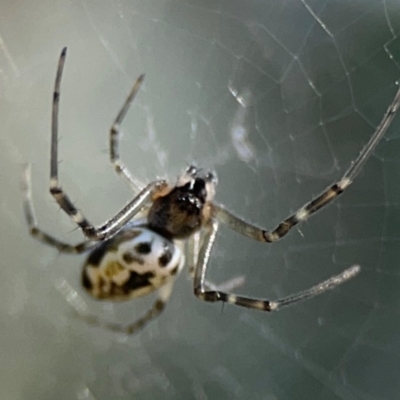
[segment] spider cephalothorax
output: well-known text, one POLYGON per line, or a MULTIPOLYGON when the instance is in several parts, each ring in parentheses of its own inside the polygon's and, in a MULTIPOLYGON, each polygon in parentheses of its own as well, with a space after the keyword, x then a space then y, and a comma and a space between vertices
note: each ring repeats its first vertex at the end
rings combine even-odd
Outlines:
POLYGON ((64 212, 80 227, 87 238, 85 242, 75 245, 62 242, 40 229, 37 225, 31 196, 30 169, 24 169, 23 182, 25 217, 32 236, 66 253, 82 253, 91 251, 83 266, 82 285, 95 298, 105 300, 123 300, 145 295, 154 291, 158 292, 157 298, 147 313, 136 321, 127 325, 114 324, 101 322, 95 317, 82 316, 91 323, 127 333, 135 332, 157 316, 164 308, 170 296, 176 277, 182 269, 185 260, 182 250, 182 238, 187 241, 187 262, 193 281, 193 292, 199 298, 209 302, 219 301, 264 311, 272 311, 317 295, 334 288, 355 276, 360 270, 360 266, 354 266, 309 289, 287 297, 272 301, 226 293, 244 282, 242 278, 217 286, 206 280, 207 269, 219 224, 224 224, 246 237, 257 241, 272 243, 282 238, 295 226, 332 201, 348 188, 367 160, 391 123, 397 110, 400 100, 399 90, 378 128, 360 154, 340 180, 330 186, 320 195, 300 208, 270 231, 247 222, 213 201, 216 184, 215 175, 192 166, 188 168, 175 185, 169 185, 166 181, 156 180, 143 188, 119 158, 119 128, 144 79, 144 74, 138 78, 110 130, 110 160, 118 175, 123 178, 136 193, 134 197, 122 210, 98 227, 92 225, 76 207, 58 183, 58 110, 61 78, 67 50, 63 49, 59 60, 53 98, 50 174, 50 192, 64 212), (132 220, 142 211, 145 218, 132 220))
POLYGON ((215 182, 214 174, 209 173, 203 176, 197 173, 196 167, 190 167, 173 188, 165 195, 157 197, 150 208, 147 216, 149 228, 168 238, 184 239, 189 237, 201 228, 203 224, 207 222, 209 218, 209 208, 208 204, 211 200, 214 192, 215 182))

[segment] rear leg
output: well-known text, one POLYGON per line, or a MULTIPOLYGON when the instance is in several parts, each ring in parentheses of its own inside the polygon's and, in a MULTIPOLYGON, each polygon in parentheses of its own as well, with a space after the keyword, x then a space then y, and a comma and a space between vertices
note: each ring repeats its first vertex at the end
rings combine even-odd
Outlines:
POLYGON ((164 310, 170 298, 175 281, 174 279, 167 283, 158 290, 158 295, 151 308, 142 316, 133 322, 127 325, 102 321, 98 316, 84 314, 75 307, 74 308, 76 317, 91 325, 103 328, 109 330, 129 335, 135 334, 142 329, 149 323, 160 315, 164 310))

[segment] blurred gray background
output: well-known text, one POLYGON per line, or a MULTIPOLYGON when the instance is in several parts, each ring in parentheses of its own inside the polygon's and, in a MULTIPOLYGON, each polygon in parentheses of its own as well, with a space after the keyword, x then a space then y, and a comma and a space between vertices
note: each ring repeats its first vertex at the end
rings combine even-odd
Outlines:
POLYGON ((91 399, 197 399, 329 400, 340 399, 399 399, 400 389, 400 208, 400 118, 396 119, 356 182, 340 199, 273 246, 253 242, 222 228, 213 254, 210 275, 217 282, 245 274, 247 284, 239 290, 250 295, 274 298, 304 289, 358 262, 363 273, 348 284, 315 299, 271 315, 230 306, 211 305, 195 299, 187 273, 182 274, 165 314, 138 335, 129 338, 85 325, 71 317, 71 302, 84 301, 90 312, 106 320, 131 321, 143 311, 151 298, 117 305, 96 303, 85 295, 79 282, 82 257, 61 255, 29 237, 22 214, 19 180, 21 162, 33 164, 34 198, 41 227, 70 242, 82 240, 82 235, 57 207, 48 192, 50 122, 52 90, 59 53, 63 45, 69 48, 62 86, 60 117, 61 182, 75 202, 96 223, 101 223, 129 200, 133 194, 116 176, 107 159, 108 129, 138 74, 146 72, 146 82, 123 126, 122 158, 144 183, 158 176, 174 179, 190 161, 218 172, 219 183, 216 199, 247 219, 270 228, 342 175, 373 133, 395 93, 400 75, 400 3, 396 0, 379 1, 173 0, 72 0, 0 1, 0 178, 1 182, 0 381, 1 399, 91 399))

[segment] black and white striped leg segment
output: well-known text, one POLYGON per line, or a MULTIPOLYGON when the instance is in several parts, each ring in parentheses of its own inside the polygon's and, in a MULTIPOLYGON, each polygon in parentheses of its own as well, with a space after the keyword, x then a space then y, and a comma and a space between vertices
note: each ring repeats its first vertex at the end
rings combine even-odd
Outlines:
POLYGON ((379 125, 369 141, 365 146, 356 160, 351 165, 340 180, 329 187, 320 195, 300 208, 300 209, 280 223, 274 230, 270 231, 246 222, 241 218, 236 216, 223 207, 218 205, 214 205, 214 215, 220 222, 224 223, 234 230, 243 235, 258 241, 271 243, 280 239, 284 236, 296 225, 306 220, 313 214, 334 200, 350 186, 371 155, 393 120, 399 107, 400 99, 400 89, 398 89, 394 99, 388 109, 379 125))
POLYGON ((43 243, 56 248, 59 252, 68 253, 81 254, 93 248, 96 244, 95 242, 87 241, 74 245, 63 242, 55 238, 42 230, 38 227, 32 198, 31 177, 31 166, 26 164, 23 168, 21 186, 24 197, 23 201, 24 213, 29 232, 32 236, 43 243))
POLYGON ((137 192, 143 188, 143 185, 137 180, 133 176, 128 169, 121 160, 119 152, 120 130, 120 126, 126 114, 134 100, 144 79, 144 73, 138 77, 123 106, 117 116, 110 130, 110 160, 117 174, 136 192, 137 192))
POLYGON ((218 222, 213 220, 208 227, 204 237, 204 241, 200 249, 199 258, 195 273, 194 284, 194 292, 196 296, 203 300, 211 302, 221 301, 243 307, 265 311, 274 311, 286 306, 314 297, 327 291, 333 289, 357 275, 360 271, 360 266, 353 266, 347 269, 340 274, 332 277, 310 288, 287 297, 272 301, 265 299, 250 298, 250 297, 231 294, 218 290, 210 290, 207 286, 205 277, 210 256, 218 228, 218 222))
MULTIPOLYGON (((131 201, 119 212, 100 226, 96 227, 88 221, 82 213, 77 209, 59 184, 58 175, 58 114, 60 94, 60 86, 66 54, 66 48, 64 48, 60 56, 56 77, 53 99, 52 125, 51 136, 50 186, 50 192, 60 206, 72 220, 80 227, 87 238, 98 241, 108 239, 114 235, 146 205, 151 201, 154 194, 158 191, 164 189, 166 185, 166 181, 156 181, 149 184, 131 201)), ((124 107, 120 114, 124 115, 124 107)))
POLYGON ((141 317, 132 323, 125 325, 117 323, 106 322, 93 315, 86 315, 82 313, 75 308, 76 317, 93 326, 101 327, 112 331, 130 335, 136 333, 143 328, 150 322, 159 316, 164 310, 170 298, 175 281, 174 279, 167 283, 158 290, 158 296, 149 310, 141 317))

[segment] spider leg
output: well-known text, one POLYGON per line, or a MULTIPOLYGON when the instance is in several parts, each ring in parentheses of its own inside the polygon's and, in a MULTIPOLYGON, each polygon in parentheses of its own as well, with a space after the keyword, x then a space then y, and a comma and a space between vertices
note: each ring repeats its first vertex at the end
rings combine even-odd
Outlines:
MULTIPOLYGON (((195 269, 198 262, 200 245, 201 239, 201 232, 196 232, 187 242, 187 250, 188 258, 187 262, 188 266, 188 272, 193 279, 195 275, 195 269)), ((217 285, 207 280, 204 281, 207 290, 216 290, 229 291, 244 285, 245 281, 245 276, 238 276, 231 279, 223 282, 217 285)))
POLYGON ((91 315, 87 315, 83 314, 75 308, 74 309, 77 318, 81 319, 91 325, 101 327, 116 332, 124 333, 129 335, 134 334, 145 327, 148 323, 158 317, 164 310, 172 292, 175 281, 173 278, 172 280, 168 282, 158 290, 158 296, 149 310, 141 317, 132 323, 125 325, 117 323, 105 322, 101 321, 98 317, 91 315))
POLYGON ((222 206, 214 204, 214 216, 221 222, 227 225, 232 229, 243 235, 258 241, 271 243, 280 239, 284 236, 296 225, 308 219, 311 215, 331 202, 342 193, 351 185, 358 174, 387 130, 396 114, 400 103, 400 88, 396 94, 394 99, 388 109, 378 127, 355 161, 351 165, 340 180, 330 186, 321 194, 308 203, 303 206, 293 214, 280 223, 274 230, 270 231, 256 226, 245 221, 241 218, 233 214, 222 206))
POLYGON ((117 174, 136 192, 137 192, 143 188, 143 185, 137 180, 133 176, 128 169, 120 159, 119 150, 120 130, 120 126, 129 108, 133 102, 140 87, 144 79, 144 73, 137 78, 137 79, 133 87, 121 109, 118 114, 110 130, 110 160, 117 174))
POLYGON ((21 185, 24 198, 23 204, 25 217, 31 236, 44 243, 55 248, 61 252, 66 253, 71 253, 80 254, 85 252, 94 247, 97 243, 90 241, 85 241, 75 245, 68 244, 59 240, 38 228, 32 196, 31 183, 31 170, 30 165, 25 165, 23 171, 21 185))
POLYGON ((201 232, 197 231, 186 242, 187 248, 187 263, 188 271, 189 275, 193 278, 198 258, 201 239, 201 232))
POLYGON ((50 192, 60 206, 65 212, 82 230, 85 236, 90 239, 96 241, 108 239, 114 235, 146 205, 150 202, 155 194, 166 188, 166 181, 154 181, 141 190, 137 196, 132 200, 119 212, 100 226, 96 227, 89 222, 85 217, 74 205, 67 195, 59 185, 58 174, 58 114, 61 78, 66 56, 66 47, 61 52, 56 76, 53 100, 51 139, 50 183, 50 192))
POLYGON ((274 311, 289 305, 314 297, 334 288, 344 283, 355 276, 360 272, 360 267, 356 265, 349 268, 338 275, 332 277, 310 288, 292 295, 273 301, 265 299, 253 298, 227 293, 221 290, 210 290, 207 286, 205 277, 210 256, 218 228, 218 221, 212 221, 209 225, 205 234, 204 240, 199 254, 199 258, 195 273, 194 284, 194 292, 197 297, 205 301, 213 302, 220 301, 248 308, 266 311, 274 311))

